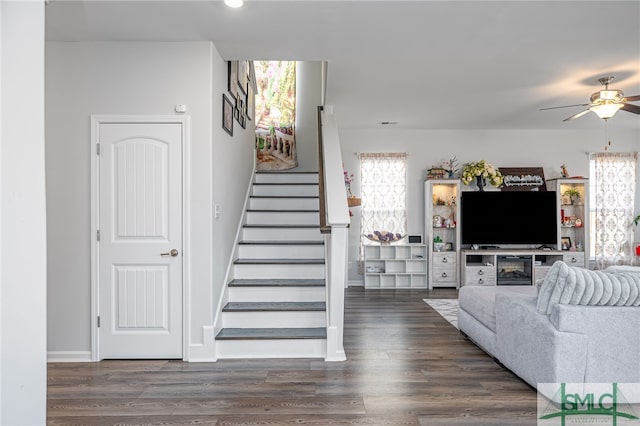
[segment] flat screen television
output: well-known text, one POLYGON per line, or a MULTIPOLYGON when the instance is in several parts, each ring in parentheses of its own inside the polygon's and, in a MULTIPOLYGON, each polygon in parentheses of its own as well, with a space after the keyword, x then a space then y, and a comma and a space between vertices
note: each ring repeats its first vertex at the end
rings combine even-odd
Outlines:
POLYGON ((557 249, 558 213, 556 202, 556 193, 552 191, 489 191, 485 192, 461 192, 461 216, 460 221, 462 245, 497 246, 547 246, 553 249, 557 249))

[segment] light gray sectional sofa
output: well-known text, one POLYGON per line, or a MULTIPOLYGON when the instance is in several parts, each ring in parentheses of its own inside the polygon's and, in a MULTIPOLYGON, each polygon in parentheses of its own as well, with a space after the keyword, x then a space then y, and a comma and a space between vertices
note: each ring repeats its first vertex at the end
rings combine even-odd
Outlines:
POLYGON ((640 287, 640 268, 628 267, 610 268, 604 271, 593 271, 569 266, 562 262, 556 262, 543 281, 534 286, 465 286, 460 289, 458 321, 459 330, 484 350, 533 387, 537 388, 539 383, 621 383, 640 382, 640 287))

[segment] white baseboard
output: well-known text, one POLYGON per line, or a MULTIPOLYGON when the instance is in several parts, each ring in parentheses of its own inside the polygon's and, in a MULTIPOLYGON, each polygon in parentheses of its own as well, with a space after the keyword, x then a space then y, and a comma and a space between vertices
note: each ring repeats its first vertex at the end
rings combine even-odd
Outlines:
POLYGON ((187 353, 184 359, 187 362, 214 362, 218 360, 215 354, 215 341, 214 326, 202 326, 202 332, 203 344, 190 344, 187 349, 187 353))
POLYGON ((61 363, 65 362, 69 363, 74 362, 92 362, 91 351, 47 351, 47 362, 59 362, 61 363))

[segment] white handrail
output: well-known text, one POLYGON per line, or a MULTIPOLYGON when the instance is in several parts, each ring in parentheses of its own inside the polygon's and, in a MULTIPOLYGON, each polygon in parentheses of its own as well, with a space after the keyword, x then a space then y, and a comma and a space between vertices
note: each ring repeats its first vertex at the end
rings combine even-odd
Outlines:
POLYGON ((327 313, 326 317, 327 327, 327 340, 326 361, 346 361, 346 356, 343 345, 344 315, 344 291, 347 279, 348 231, 350 220, 347 202, 347 196, 344 181, 341 150, 335 117, 331 112, 331 108, 325 107, 320 115, 320 122, 322 138, 322 157, 324 169, 325 211, 327 225, 332 230, 324 235, 325 241, 325 270, 327 313))

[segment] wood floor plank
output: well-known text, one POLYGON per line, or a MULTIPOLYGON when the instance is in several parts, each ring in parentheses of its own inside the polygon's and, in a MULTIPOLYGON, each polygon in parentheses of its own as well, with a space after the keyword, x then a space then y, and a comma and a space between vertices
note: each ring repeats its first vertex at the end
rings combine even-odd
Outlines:
POLYGON ((320 359, 269 359, 223 360, 213 363, 187 363, 176 360, 118 360, 95 363, 51 363, 48 367, 48 425, 272 425, 419 425, 438 426, 461 425, 536 425, 536 391, 498 363, 463 336, 421 299, 428 298, 456 298, 458 293, 455 289, 419 290, 370 290, 351 288, 346 291, 344 344, 348 361, 327 363, 320 359))

